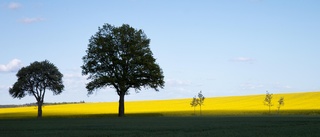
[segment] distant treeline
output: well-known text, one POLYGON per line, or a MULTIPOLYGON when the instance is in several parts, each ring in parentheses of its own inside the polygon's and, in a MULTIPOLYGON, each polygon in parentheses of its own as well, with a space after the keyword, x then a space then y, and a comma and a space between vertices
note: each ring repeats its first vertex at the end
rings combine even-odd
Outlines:
MULTIPOLYGON (((27 104, 19 105, 0 105, 0 108, 6 108, 21 107, 36 106, 37 106, 37 103, 25 103, 27 104)), ((54 105, 69 104, 76 104, 85 103, 85 101, 81 101, 79 102, 56 102, 52 103, 48 102, 43 103, 43 105, 54 105)))

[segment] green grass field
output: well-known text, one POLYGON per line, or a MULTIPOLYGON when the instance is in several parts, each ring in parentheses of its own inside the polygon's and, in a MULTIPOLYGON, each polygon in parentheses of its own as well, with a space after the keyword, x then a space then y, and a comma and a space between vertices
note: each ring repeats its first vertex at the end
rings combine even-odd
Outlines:
POLYGON ((95 117, 77 118, 47 118, 39 120, 40 119, 6 119, 0 120, 0 137, 59 137, 65 136, 72 137, 86 137, 90 136, 97 137, 119 136, 132 137, 137 137, 150 136, 154 137, 161 136, 171 137, 200 136, 219 136, 223 137, 228 136, 243 137, 241 136, 268 137, 281 137, 285 136, 294 137, 316 137, 320 135, 320 117, 316 116, 234 116, 188 117, 167 117, 145 116, 141 117, 135 116, 130 116, 121 118, 106 116, 95 117))
POLYGON ((90 136, 97 137, 119 136, 130 137, 138 137, 149 136, 153 137, 162 136, 183 137, 188 136, 192 137, 205 136, 216 136, 220 137, 231 136, 248 137, 246 136, 263 137, 281 137, 285 136, 294 137, 316 137, 320 135, 320 92, 303 92, 301 93, 280 94, 274 95, 274 105, 279 97, 285 97, 285 105, 278 114, 276 106, 272 106, 271 113, 268 112, 268 107, 264 106, 262 101, 265 95, 236 96, 228 97, 219 97, 207 98, 202 109, 202 116, 199 116, 199 106, 196 110, 196 117, 194 114, 194 110, 190 105, 191 99, 161 100, 149 101, 138 101, 126 102, 126 117, 122 118, 117 117, 118 102, 92 103, 71 104, 55 105, 48 105, 43 107, 43 119, 36 119, 37 108, 33 106, 29 107, 0 108, 0 137, 60 137, 64 136, 71 137, 86 137, 90 136))

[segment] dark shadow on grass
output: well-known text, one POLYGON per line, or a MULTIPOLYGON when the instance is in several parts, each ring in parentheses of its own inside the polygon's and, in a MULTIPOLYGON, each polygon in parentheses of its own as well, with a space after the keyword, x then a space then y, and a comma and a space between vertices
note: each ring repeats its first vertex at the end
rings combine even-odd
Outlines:
MULTIPOLYGON (((46 116, 43 118, 103 118, 114 117, 118 117, 118 114, 112 113, 114 114, 84 114, 74 115, 58 116, 60 115, 54 116, 46 116)), ((164 115, 160 113, 128 113, 130 114, 125 114, 125 117, 160 117, 164 115)))
POLYGON ((25 112, 27 113, 21 112, 18 112, 14 113, 6 113, 0 114, 0 119, 21 119, 32 118, 36 118, 37 115, 36 114, 25 112))
MULTIPOLYGON (((160 113, 128 113, 130 114, 125 114, 125 117, 159 117, 164 115, 160 113)), ((87 115, 79 115, 79 117, 118 117, 118 114, 89 114, 87 115)))
MULTIPOLYGON (((66 115, 51 115, 47 116, 44 114, 43 118, 103 118, 114 117, 118 117, 118 114, 114 113, 110 114, 84 114, 66 115)), ((10 113, 0 114, 0 119, 30 119, 36 118, 36 114, 23 113, 19 112, 20 113, 10 113)), ((129 113, 124 116, 126 117, 161 117, 164 115, 160 113, 129 113)))

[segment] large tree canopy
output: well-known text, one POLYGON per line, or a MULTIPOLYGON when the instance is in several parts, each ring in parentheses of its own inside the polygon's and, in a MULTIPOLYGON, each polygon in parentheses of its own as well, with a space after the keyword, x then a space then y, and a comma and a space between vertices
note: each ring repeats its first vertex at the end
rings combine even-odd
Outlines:
POLYGON ((21 68, 16 75, 18 78, 17 82, 14 83, 13 87, 9 89, 9 92, 13 98, 18 98, 20 99, 26 96, 27 94, 32 95, 36 98, 38 106, 38 118, 42 118, 42 105, 44 101, 44 97, 47 89, 52 91, 54 95, 58 95, 59 94, 63 91, 64 87, 62 80, 63 75, 59 72, 58 68, 53 64, 46 60, 45 61, 39 62, 34 62, 29 65, 29 66, 21 68))
POLYGON ((116 27, 109 24, 104 24, 102 28, 98 27, 98 32, 90 38, 86 54, 83 58, 84 64, 82 67, 82 75, 89 75, 88 79, 92 80, 85 86, 88 90, 88 94, 92 94, 93 90, 109 86, 115 88, 117 93, 120 97, 119 102, 119 116, 124 116, 124 97, 128 92, 131 87, 137 91, 141 90, 141 87, 148 88, 152 88, 158 91, 158 88, 164 88, 164 78, 163 73, 152 53, 149 47, 150 41, 141 29, 137 30, 126 24, 119 27, 116 27))

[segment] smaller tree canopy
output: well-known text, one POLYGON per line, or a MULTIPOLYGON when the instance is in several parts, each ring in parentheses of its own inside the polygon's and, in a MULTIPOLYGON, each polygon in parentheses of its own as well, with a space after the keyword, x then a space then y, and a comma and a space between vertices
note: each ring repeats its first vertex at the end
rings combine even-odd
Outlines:
POLYGON ((203 105, 205 98, 202 93, 202 92, 201 90, 198 94, 198 103, 200 106, 200 108, 202 104, 203 105))
POLYGON ((62 82, 62 78, 63 76, 55 65, 51 63, 47 60, 40 62, 34 62, 29 65, 29 66, 21 68, 16 75, 19 78, 9 90, 10 95, 14 98, 18 98, 20 99, 26 96, 27 95, 32 95, 36 98, 38 106, 38 117, 39 119, 42 115, 42 105, 44 101, 44 97, 46 92, 46 90, 51 90, 55 96, 63 92, 64 86, 62 82))
POLYGON ((190 104, 192 108, 193 107, 196 107, 198 105, 198 101, 196 97, 193 97, 193 99, 190 104))
POLYGON ((285 105, 284 104, 284 97, 281 97, 278 101, 279 105, 278 103, 278 107, 285 105))

